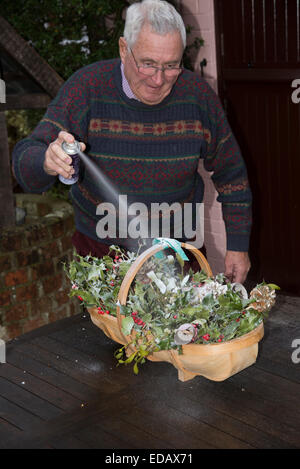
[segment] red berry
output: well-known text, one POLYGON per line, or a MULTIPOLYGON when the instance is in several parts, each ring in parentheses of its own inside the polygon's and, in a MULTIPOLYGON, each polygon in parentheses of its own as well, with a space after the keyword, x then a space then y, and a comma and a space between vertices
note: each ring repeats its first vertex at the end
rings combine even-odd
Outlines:
POLYGON ((173 318, 176 319, 177 319, 177 315, 174 315, 173 318))

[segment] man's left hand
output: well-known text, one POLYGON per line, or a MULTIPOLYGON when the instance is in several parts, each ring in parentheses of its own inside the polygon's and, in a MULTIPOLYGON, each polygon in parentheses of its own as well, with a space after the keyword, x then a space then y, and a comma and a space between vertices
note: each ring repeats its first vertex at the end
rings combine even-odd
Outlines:
POLYGON ((227 251, 225 259, 225 274, 228 279, 232 282, 244 283, 251 266, 250 260, 247 252, 231 251, 227 251))

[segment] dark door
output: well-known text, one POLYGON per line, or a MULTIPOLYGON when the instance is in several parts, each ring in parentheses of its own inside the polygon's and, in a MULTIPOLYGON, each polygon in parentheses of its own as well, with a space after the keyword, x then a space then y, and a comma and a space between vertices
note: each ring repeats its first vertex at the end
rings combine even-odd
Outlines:
POLYGON ((219 92, 233 131, 240 145, 247 167, 254 198, 253 205, 253 215, 254 219, 250 247, 250 254, 252 265, 248 278, 258 281, 266 280, 279 284, 283 290, 300 295, 300 103, 292 101, 292 93, 296 97, 300 95, 292 85, 300 87, 300 0, 215 0, 216 23, 219 70, 219 92), (298 78, 299 84, 293 81, 298 78))

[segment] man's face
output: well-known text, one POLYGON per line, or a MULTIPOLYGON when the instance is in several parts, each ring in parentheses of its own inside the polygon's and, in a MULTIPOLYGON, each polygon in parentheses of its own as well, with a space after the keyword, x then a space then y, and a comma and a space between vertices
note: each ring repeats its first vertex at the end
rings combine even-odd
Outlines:
POLYGON ((138 70, 134 58, 139 66, 146 64, 151 64, 159 67, 169 65, 179 66, 180 64, 183 52, 182 40, 179 32, 169 33, 165 35, 159 35, 152 32, 149 26, 144 26, 141 30, 137 40, 132 48, 134 59, 131 53, 127 48, 127 43, 123 37, 119 40, 120 56, 124 66, 124 73, 132 91, 136 97, 146 104, 153 105, 160 103, 170 92, 179 75, 167 77, 164 72, 158 70, 154 76, 146 76, 138 70))

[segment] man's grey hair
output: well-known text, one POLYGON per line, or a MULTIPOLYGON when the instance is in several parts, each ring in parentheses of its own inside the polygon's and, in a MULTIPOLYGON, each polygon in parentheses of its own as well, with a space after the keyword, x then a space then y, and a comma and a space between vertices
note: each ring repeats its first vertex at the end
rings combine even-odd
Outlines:
POLYGON ((164 35, 172 32, 179 31, 181 35, 183 46, 184 49, 186 45, 186 29, 182 17, 171 4, 163 0, 141 0, 143 1, 134 3, 127 9, 124 33, 124 37, 129 48, 132 48, 135 43, 142 28, 145 24, 149 25, 154 33, 164 35))

